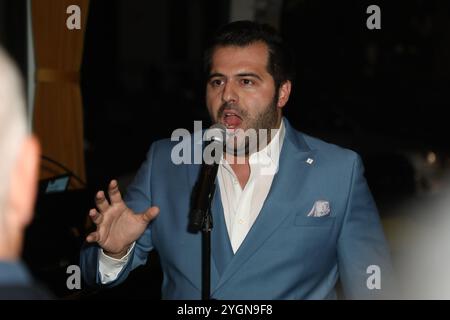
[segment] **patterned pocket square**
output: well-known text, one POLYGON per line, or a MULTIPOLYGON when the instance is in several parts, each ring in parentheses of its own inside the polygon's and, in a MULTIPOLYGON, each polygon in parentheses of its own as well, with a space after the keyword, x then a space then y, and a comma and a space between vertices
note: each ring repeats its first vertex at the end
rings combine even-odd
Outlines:
POLYGON ((310 217, 319 217, 328 216, 330 213, 330 206, 328 201, 323 200, 319 200, 315 202, 311 210, 308 214, 307 216, 310 217))

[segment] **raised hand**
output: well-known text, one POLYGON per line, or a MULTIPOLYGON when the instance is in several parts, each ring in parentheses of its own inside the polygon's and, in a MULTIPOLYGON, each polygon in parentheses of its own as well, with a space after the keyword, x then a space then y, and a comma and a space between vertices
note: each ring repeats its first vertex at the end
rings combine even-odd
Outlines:
POLYGON ((159 208, 155 206, 149 208, 143 213, 137 214, 127 207, 121 196, 116 179, 112 180, 109 185, 108 190, 110 204, 107 200, 103 191, 99 191, 96 195, 96 203, 97 209, 91 209, 89 215, 97 227, 95 231, 89 234, 86 239, 87 242, 97 242, 103 249, 105 253, 115 258, 119 258, 125 255, 127 250, 135 240, 136 241, 145 230, 149 222, 153 220, 159 213, 159 208))

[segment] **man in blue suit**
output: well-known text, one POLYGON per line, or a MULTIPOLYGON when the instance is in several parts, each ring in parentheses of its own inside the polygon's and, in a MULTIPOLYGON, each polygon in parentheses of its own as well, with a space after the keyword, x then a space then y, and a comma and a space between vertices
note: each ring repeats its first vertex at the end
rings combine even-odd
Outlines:
MULTIPOLYGON (((346 298, 386 298, 391 280, 391 268, 388 250, 377 210, 363 175, 363 166, 357 154, 296 131, 281 114, 289 98, 292 84, 292 61, 280 37, 270 27, 247 21, 229 23, 219 31, 206 55, 206 103, 213 122, 223 124, 232 132, 251 130, 275 130, 265 145, 260 138, 256 149, 251 149, 247 141, 238 138, 234 139, 235 147, 223 154, 216 179, 217 186, 212 205, 213 218, 211 272, 211 299, 336 299, 336 285, 339 280, 346 298)), ((121 197, 116 180, 111 182, 108 189, 110 203, 101 190, 96 196, 97 209, 90 210, 90 216, 98 228, 86 238, 89 243, 82 251, 81 265, 85 281, 91 284, 115 285, 123 281, 134 268, 145 263, 149 252, 154 249, 159 253, 163 272, 162 297, 169 299, 199 299, 201 295, 201 235, 188 232, 191 193, 199 174, 200 164, 176 163, 173 150, 178 143, 168 140, 154 142, 145 161, 128 190, 125 201, 121 197)), ((194 138, 190 142, 193 149, 201 142, 194 138)))

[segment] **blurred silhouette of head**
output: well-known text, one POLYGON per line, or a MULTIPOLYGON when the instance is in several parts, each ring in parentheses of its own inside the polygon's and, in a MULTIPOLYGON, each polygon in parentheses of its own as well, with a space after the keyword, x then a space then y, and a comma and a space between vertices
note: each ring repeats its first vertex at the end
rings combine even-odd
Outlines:
POLYGON ((36 139, 27 133, 24 97, 22 83, 17 69, 4 50, 0 46, 0 260, 17 260, 20 256, 22 246, 24 230, 31 220, 36 191, 39 155, 39 144, 36 139))

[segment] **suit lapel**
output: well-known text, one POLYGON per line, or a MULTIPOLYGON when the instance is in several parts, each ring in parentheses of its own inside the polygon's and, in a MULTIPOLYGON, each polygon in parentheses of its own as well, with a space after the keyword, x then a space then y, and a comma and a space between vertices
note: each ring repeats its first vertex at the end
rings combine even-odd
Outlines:
MULTIPOLYGON (((279 165, 279 169, 273 180, 269 193, 263 206, 254 224, 236 253, 227 265, 217 286, 213 291, 213 293, 217 292, 240 268, 263 244, 291 212, 288 208, 290 203, 301 193, 301 189, 304 185, 300 182, 305 181, 308 173, 309 165, 306 161, 309 157, 313 157, 314 151, 309 148, 303 138, 297 134, 289 124, 285 118, 286 134, 280 156, 279 165)), ((220 227, 216 223, 215 228, 220 227)), ((228 246, 231 246, 228 239, 228 246)), ((221 214, 223 218, 223 210, 221 214)))
POLYGON ((213 199, 212 210, 213 217, 212 244, 212 253, 213 261, 216 265, 218 272, 221 277, 226 267, 234 256, 229 237, 228 232, 226 225, 218 182, 216 180, 216 189, 215 194, 213 199))

